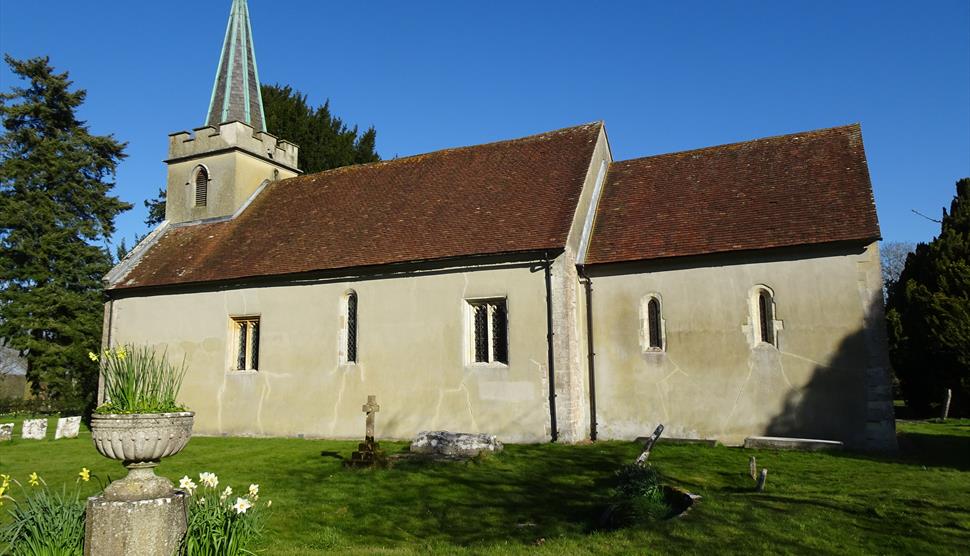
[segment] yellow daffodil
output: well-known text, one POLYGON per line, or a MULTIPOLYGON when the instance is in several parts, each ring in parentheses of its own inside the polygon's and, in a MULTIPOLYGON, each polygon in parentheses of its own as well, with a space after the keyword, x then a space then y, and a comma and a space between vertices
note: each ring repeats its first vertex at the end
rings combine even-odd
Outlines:
POLYGON ((98 355, 93 352, 90 352, 89 350, 88 357, 93 361, 98 361, 98 355))
POLYGON ((0 484, 4 489, 9 486, 10 480, 10 475, 6 474, 0 474, 0 484))
POLYGON ((125 350, 124 347, 118 347, 116 350, 116 354, 118 359, 120 360, 124 360, 126 356, 127 355, 125 350))
POLYGON ((86 467, 82 467, 82 468, 78 475, 83 481, 88 482, 90 479, 90 472, 86 467))
POLYGON ((39 475, 35 472, 34 472, 29 475, 28 480, 28 484, 31 486, 39 486, 40 482, 39 475))

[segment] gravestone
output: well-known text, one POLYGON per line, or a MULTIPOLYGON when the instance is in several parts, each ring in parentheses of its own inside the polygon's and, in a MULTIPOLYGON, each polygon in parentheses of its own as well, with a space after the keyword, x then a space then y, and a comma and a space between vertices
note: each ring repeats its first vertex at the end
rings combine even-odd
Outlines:
POLYGON ((385 460, 383 452, 380 451, 379 444, 374 440, 375 422, 375 414, 380 411, 380 407, 376 402, 376 396, 368 395, 367 403, 362 406, 362 411, 366 414, 365 431, 365 438, 364 442, 358 445, 358 450, 352 453, 351 459, 345 462, 345 465, 352 467, 371 467, 376 465, 383 464, 385 460))
POLYGON ((42 440, 45 439, 48 425, 47 419, 29 419, 23 421, 22 430, 22 439, 42 440))
POLYGON ((79 429, 81 418, 80 416, 62 418, 58 419, 55 435, 55 440, 63 438, 76 438, 79 433, 79 429))
POLYGON ((14 423, 2 423, 0 426, 0 441, 8 441, 12 440, 14 423))
POLYGON ((421 431, 412 441, 409 452, 439 458, 465 459, 475 457, 483 453, 495 453, 503 450, 503 444, 493 435, 481 433, 454 433, 447 431, 421 431))

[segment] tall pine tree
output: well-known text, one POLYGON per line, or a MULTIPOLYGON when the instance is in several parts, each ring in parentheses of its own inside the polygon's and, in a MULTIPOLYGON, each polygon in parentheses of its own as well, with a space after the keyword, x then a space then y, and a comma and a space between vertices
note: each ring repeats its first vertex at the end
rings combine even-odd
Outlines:
POLYGON ((102 277, 111 267, 111 257, 103 246, 114 231, 114 217, 132 206, 110 194, 117 165, 124 156, 124 145, 110 136, 93 136, 75 113, 86 97, 85 90, 73 90, 67 73, 56 73, 46 57, 19 61, 5 55, 6 64, 27 84, 0 95, 0 115, 5 129, 0 137, 0 337, 27 356, 28 377, 38 395, 76 407, 93 402, 97 384, 98 365, 87 357, 87 352, 99 350, 102 324, 102 277))
POLYGON ((890 285, 887 306, 887 323, 892 363, 907 405, 918 413, 926 415, 932 405, 941 401, 947 388, 953 391, 952 413, 970 415, 970 177, 956 182, 957 191, 948 213, 944 208, 940 234, 929 244, 919 244, 908 257, 898 280, 890 285))

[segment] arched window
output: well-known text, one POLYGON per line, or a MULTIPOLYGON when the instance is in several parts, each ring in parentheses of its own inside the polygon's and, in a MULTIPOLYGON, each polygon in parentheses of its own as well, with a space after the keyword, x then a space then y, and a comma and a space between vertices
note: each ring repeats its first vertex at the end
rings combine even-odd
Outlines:
POLYGON ((660 301, 656 298, 651 298, 648 304, 648 340, 650 348, 661 349, 662 347, 661 327, 660 322, 660 301))
POLYGON ((352 291, 347 295, 346 306, 346 362, 351 363, 357 363, 357 293, 352 291))
POLYGON ((195 179, 195 206, 200 207, 206 206, 207 202, 207 187, 209 179, 208 173, 205 167, 199 166, 196 172, 195 179))
POLYGON ((770 293, 765 290, 760 290, 758 298, 759 332, 760 334, 759 339, 763 342, 774 345, 774 328, 773 301, 770 293))
POLYGON ((660 352, 665 350, 665 325, 662 313, 662 301, 660 295, 656 293, 651 293, 641 298, 640 311, 640 316, 641 330, 640 343, 641 347, 644 352, 660 352))

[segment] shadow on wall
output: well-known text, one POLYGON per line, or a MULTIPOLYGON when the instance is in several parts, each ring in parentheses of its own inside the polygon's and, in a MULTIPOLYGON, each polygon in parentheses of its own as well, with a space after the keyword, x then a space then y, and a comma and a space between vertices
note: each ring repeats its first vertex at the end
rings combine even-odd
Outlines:
MULTIPOLYGON (((771 436, 779 436, 838 440, 853 448, 866 448, 866 432, 869 397, 867 390, 867 367, 884 365, 888 366, 886 353, 870 353, 875 349, 886 350, 885 344, 873 340, 865 329, 860 329, 842 340, 828 365, 816 364, 808 383, 800 389, 791 391, 786 397, 782 411, 770 420, 766 433, 771 436)), ((889 411, 891 406, 887 367, 886 371, 887 381, 885 387, 889 411)), ((792 356, 782 354, 783 360, 792 356)), ((879 309, 874 315, 883 314, 879 309)))

